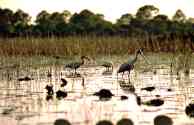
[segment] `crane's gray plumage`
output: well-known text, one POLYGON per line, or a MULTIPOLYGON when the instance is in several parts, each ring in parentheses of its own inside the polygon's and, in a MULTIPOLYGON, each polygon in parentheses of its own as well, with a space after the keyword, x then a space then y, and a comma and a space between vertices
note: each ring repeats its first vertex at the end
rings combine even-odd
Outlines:
POLYGON ((135 58, 132 60, 128 60, 128 62, 121 64, 117 72, 118 73, 122 73, 125 74, 123 73, 127 71, 130 75, 130 71, 134 68, 134 63, 137 61, 138 55, 142 53, 142 51, 140 48, 136 53, 135 58))

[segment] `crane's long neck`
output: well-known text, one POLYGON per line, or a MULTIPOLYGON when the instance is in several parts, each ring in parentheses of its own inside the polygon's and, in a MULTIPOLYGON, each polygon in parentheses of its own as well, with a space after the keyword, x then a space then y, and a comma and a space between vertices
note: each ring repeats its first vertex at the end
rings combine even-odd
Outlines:
POLYGON ((133 65, 137 60, 138 54, 138 53, 136 53, 135 57, 132 61, 128 61, 128 63, 133 65))
POLYGON ((85 62, 85 60, 83 59, 81 59, 81 64, 82 66, 85 62))

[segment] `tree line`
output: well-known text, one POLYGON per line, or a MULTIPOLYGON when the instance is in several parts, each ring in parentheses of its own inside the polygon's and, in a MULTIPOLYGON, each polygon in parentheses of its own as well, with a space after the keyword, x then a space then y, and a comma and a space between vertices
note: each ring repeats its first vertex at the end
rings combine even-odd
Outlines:
POLYGON ((71 14, 71 11, 65 10, 62 12, 56 12, 50 13, 44 10, 37 15, 34 23, 31 23, 31 18, 29 14, 21 10, 18 10, 15 12, 7 8, 4 9, 0 8, 0 37, 16 37, 21 36, 25 37, 32 36, 47 37, 56 36, 60 36, 62 37, 71 35, 106 35, 113 36, 111 35, 128 36, 137 36, 141 37, 150 36, 156 36, 160 39, 172 39, 176 38, 185 39, 190 39, 194 42, 194 19, 192 18, 187 19, 186 15, 179 8, 174 15, 171 20, 167 15, 160 14, 158 8, 152 5, 147 5, 140 7, 135 15, 128 13, 124 14, 113 24, 112 22, 105 20, 103 14, 94 13, 89 10, 85 9, 78 13, 71 14))

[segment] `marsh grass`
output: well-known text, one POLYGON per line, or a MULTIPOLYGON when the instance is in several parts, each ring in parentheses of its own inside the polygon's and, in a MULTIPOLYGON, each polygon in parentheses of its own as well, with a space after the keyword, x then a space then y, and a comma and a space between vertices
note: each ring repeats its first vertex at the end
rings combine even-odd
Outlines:
MULTIPOLYGON (((123 62, 123 60, 127 60, 129 58, 133 58, 133 55, 138 48, 144 48, 145 54, 150 57, 148 59, 151 61, 152 65, 159 64, 169 64, 174 62, 174 57, 178 56, 179 54, 183 54, 183 57, 188 57, 180 60, 185 60, 184 64, 187 65, 187 68, 191 68, 192 56, 193 49, 194 47, 194 43, 190 41, 185 42, 179 39, 172 41, 165 40, 163 41, 158 41, 153 36, 150 40, 147 36, 147 38, 130 37, 110 36, 103 36, 99 37, 93 36, 71 36, 65 37, 36 38, 31 37, 27 38, 21 38, 23 37, 15 38, 0 38, 0 49, 1 67, 6 66, 11 66, 16 64, 21 66, 22 65, 57 65, 65 64, 72 61, 79 60, 79 56, 85 55, 89 56, 93 59, 97 61, 98 64, 104 61, 111 61, 115 63, 119 64, 123 62)), ((147 64, 142 59, 138 64, 147 64)))

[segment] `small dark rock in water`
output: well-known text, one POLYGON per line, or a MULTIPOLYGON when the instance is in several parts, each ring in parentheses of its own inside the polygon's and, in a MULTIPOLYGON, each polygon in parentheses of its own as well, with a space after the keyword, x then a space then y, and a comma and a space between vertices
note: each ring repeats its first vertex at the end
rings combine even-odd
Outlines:
POLYGON ((62 83, 61 86, 62 87, 66 86, 67 84, 67 80, 63 78, 61 78, 62 83))
POLYGON ((155 74, 157 74, 157 71, 155 70, 152 72, 155 74))
POLYGON ((141 90, 145 90, 150 92, 154 90, 155 88, 156 87, 153 86, 149 87, 141 88, 141 90))
POLYGON ((185 111, 186 115, 190 117, 194 117, 194 103, 190 103, 187 107, 186 105, 185 111))
POLYGON ((64 119, 57 119, 56 121, 55 119, 54 125, 71 125, 69 121, 64 119))
POLYGON ((33 79, 27 76, 23 78, 18 78, 18 81, 28 81, 33 80, 33 79))
POLYGON ((49 95, 53 95, 54 94, 53 85, 46 85, 45 89, 47 90, 47 94, 49 95))
POLYGON ((158 99, 154 99, 150 100, 146 102, 144 102, 145 105, 152 106, 160 106, 164 104, 164 100, 158 99))
POLYGON ((110 121, 106 120, 102 120, 100 121, 95 125, 112 125, 114 124, 110 121))
POLYGON ((48 78, 52 77, 52 74, 50 72, 48 72, 47 77, 50 77, 48 78))
POLYGON ((189 75, 190 72, 188 68, 186 71, 185 69, 185 75, 189 75))
POLYGON ((47 101, 52 100, 53 100, 53 95, 47 95, 46 98, 47 101))
POLYGON ((160 97, 160 95, 155 95, 156 97, 160 97))
POLYGON ((158 115, 160 116, 156 116, 154 119, 154 125, 173 125, 173 123, 172 119, 167 116, 163 115, 158 115))
POLYGON ((127 100, 129 98, 126 96, 121 96, 121 100, 127 100))
POLYGON ((134 125, 133 121, 132 120, 127 118, 122 118, 124 119, 119 120, 116 125, 134 125))
POLYGON ((170 92, 173 90, 170 88, 168 88, 167 91, 170 92))
POLYGON ((67 97, 67 92, 66 92, 59 90, 56 92, 56 98, 60 100, 61 99, 67 97))
POLYGON ((107 101, 111 99, 113 97, 111 96, 115 96, 111 93, 111 91, 107 89, 101 89, 100 91, 93 94, 93 95, 98 96, 99 96, 100 100, 107 101))

